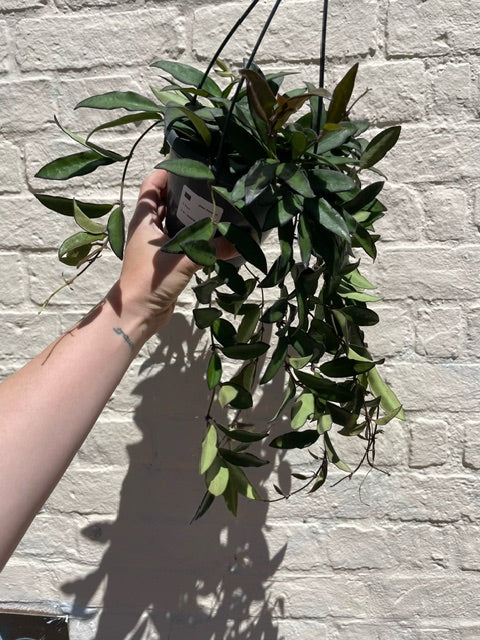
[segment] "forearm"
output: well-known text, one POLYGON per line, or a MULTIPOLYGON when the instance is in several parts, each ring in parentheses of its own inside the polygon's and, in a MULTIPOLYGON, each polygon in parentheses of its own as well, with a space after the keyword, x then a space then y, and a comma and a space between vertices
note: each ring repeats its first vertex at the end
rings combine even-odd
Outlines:
POLYGON ((38 356, 0 386, 0 569, 5 563, 16 544, 63 474, 134 357, 151 333, 139 317, 114 302, 119 300, 113 292, 78 325, 58 339, 38 356))

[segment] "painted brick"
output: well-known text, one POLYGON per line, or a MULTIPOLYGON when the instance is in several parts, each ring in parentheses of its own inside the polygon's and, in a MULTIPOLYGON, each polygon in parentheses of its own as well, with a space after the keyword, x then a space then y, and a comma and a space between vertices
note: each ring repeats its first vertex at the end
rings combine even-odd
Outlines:
POLYGON ((424 223, 424 212, 421 199, 418 193, 413 189, 404 186, 400 186, 387 183, 380 198, 387 208, 387 214, 375 225, 376 231, 380 233, 382 241, 411 241, 420 240, 424 223))
MULTIPOLYGON (((256 59, 269 62, 281 60, 285 61, 294 59, 317 60, 319 49, 319 30, 321 26, 321 3, 317 0, 287 3, 280 7, 256 59)), ((329 43, 329 55, 342 57, 365 55, 376 48, 376 3, 371 0, 361 0, 353 6, 348 5, 348 13, 343 2, 332 6, 330 17, 330 31, 333 36, 329 43)), ((208 58, 221 41, 219 34, 226 33, 245 8, 244 4, 236 2, 202 7, 195 11, 193 43, 193 51, 201 59, 208 58)), ((249 55, 260 32, 258 27, 262 16, 266 16, 269 5, 263 5, 254 14, 260 18, 248 19, 237 33, 234 39, 229 45, 222 57, 239 63, 249 55)))
MULTIPOLYGON (((2 158, 2 162, 0 166, 0 193, 20 193, 25 187, 25 182, 23 174, 23 165, 21 152, 19 148, 9 143, 0 144, 0 155, 2 158)), ((2 207, 3 198, 0 202, 0 207, 2 207)))
POLYGON ((463 319, 462 309, 458 307, 443 305, 432 307, 424 307, 419 309, 415 325, 416 331, 416 351, 421 355, 432 357, 451 358, 455 358, 458 356, 462 331, 463 319))
POLYGON ((448 456, 448 443, 447 432, 448 426, 444 421, 436 420, 418 420, 412 426, 410 450, 410 466, 420 468, 428 467, 434 465, 441 465, 447 462, 448 456))
POLYGON ((428 239, 434 241, 444 241, 461 240, 472 236, 472 231, 469 224, 469 211, 467 198, 467 194, 461 189, 449 188, 444 188, 438 186, 427 190, 424 197, 425 225, 425 232, 428 239))
MULTIPOLYGON (((414 339, 414 328, 409 308, 403 305, 378 303, 372 307, 380 317, 380 322, 375 326, 366 328, 365 332, 369 346, 373 353, 378 357, 388 357, 399 356, 413 347, 414 339)), ((382 295, 384 292, 380 289, 378 293, 382 295)), ((374 279, 376 274, 372 274, 374 279)))
POLYGON ((17 62, 23 71, 44 71, 54 69, 83 69, 101 66, 140 65, 148 66, 154 56, 176 58, 183 51, 183 22, 177 10, 172 7, 164 7, 161 14, 157 11, 140 11, 133 13, 129 12, 107 15, 100 22, 96 17, 70 16, 51 17, 48 21, 41 19, 24 19, 18 26, 15 38, 17 62), (121 32, 121 47, 115 45, 121 32), (64 33, 70 34, 68 40, 63 37, 64 33))
POLYGON ((24 301, 25 297, 25 273, 23 263, 18 253, 6 253, 0 253, 0 304, 7 305, 16 305, 24 301))
POLYGON ((470 109, 478 103, 478 90, 475 84, 471 66, 469 63, 448 63, 438 67, 435 71, 433 78, 433 93, 431 105, 436 114, 440 114, 458 119, 459 111, 463 109, 470 109))
POLYGON ((0 82, 0 121, 2 125, 2 131, 19 133, 37 131, 53 120, 53 115, 55 111, 53 96, 53 86, 51 82, 45 79, 20 81, 12 79, 11 81, 0 82))
POLYGON ((8 69, 8 55, 9 51, 8 42, 8 32, 6 24, 4 21, 0 21, 0 72, 7 71, 8 69))
POLYGON ((397 56, 432 56, 448 54, 453 51, 467 51, 471 49, 475 50, 478 44, 480 10, 478 4, 473 0, 462 3, 453 2, 446 5, 440 0, 430 0, 419 4, 414 0, 395 0, 390 3, 388 14, 388 53, 397 56))
POLYGON ((41 351, 52 341, 57 337, 60 332, 60 324, 59 319, 56 315, 46 312, 40 316, 33 314, 28 315, 15 313, 7 313, 3 315, 3 320, 0 326, 0 340, 3 345, 3 354, 5 358, 27 361, 41 351))
POLYGON ((25 11, 29 9, 39 9, 44 7, 48 4, 48 0, 24 0, 20 3, 16 0, 2 0, 2 5, 1 9, 6 12, 9 11, 25 11))
POLYGON ((465 427, 465 439, 463 459, 464 465, 468 468, 479 470, 480 468, 480 431, 478 422, 474 421, 467 421, 465 427))

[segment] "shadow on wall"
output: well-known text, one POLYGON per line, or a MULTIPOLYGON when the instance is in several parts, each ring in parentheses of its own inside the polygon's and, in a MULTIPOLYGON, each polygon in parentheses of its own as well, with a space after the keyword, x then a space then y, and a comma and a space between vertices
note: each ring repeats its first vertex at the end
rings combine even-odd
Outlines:
MULTIPOLYGON (((94 522, 81 534, 109 545, 97 569, 83 578, 64 584, 62 590, 75 596, 72 616, 89 618, 89 604, 102 583, 106 581, 104 601, 95 640, 149 640, 157 639, 186 640, 204 638, 210 640, 277 640, 278 634, 274 618, 282 615, 282 602, 269 599, 268 583, 282 562, 286 547, 271 558, 262 530, 268 509, 267 504, 239 499, 239 519, 234 519, 219 499, 202 519, 190 525, 190 521, 203 495, 203 484, 197 470, 199 447, 204 428, 204 416, 208 402, 208 391, 203 380, 207 354, 198 348, 199 334, 190 327, 183 316, 176 314, 163 335, 164 340, 148 364, 160 368, 160 372, 145 378, 134 391, 142 398, 135 414, 135 421, 143 436, 140 442, 128 446, 130 465, 122 487, 118 517, 114 523, 94 522)), ((249 416, 263 428, 265 419, 258 414, 249 416)), ((261 484, 263 469, 259 469, 254 481, 261 484)), ((273 405, 264 398, 271 417, 273 405)), ((275 396, 275 389, 269 390, 269 395, 275 396)))

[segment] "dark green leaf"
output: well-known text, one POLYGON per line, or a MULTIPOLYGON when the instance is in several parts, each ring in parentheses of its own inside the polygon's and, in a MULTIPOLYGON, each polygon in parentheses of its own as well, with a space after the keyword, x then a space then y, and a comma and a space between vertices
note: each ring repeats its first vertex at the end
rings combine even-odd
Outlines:
POLYGON ((396 143, 400 135, 401 130, 401 126, 395 126, 384 130, 374 137, 370 143, 367 146, 360 159, 360 168, 363 169, 372 167, 383 158, 396 143))
POLYGON ((358 67, 358 63, 354 64, 342 79, 337 85, 334 90, 327 114, 327 123, 337 123, 344 119, 347 114, 348 105, 351 98, 355 83, 358 67))
POLYGON ((320 155, 337 148, 344 144, 351 136, 351 131, 345 128, 341 128, 333 131, 328 131, 323 133, 320 138, 318 144, 315 148, 315 152, 320 155))
POLYGON ((245 360, 255 359, 266 353, 269 347, 268 343, 259 342, 254 343, 240 343, 225 347, 222 350, 225 356, 232 359, 245 360))
POLYGON ((221 311, 217 309, 213 308, 198 308, 193 310, 193 314, 195 322, 198 328, 204 329, 212 325, 214 321, 221 316, 221 311))
POLYGON ((243 305, 241 310, 243 317, 238 330, 238 341, 245 343, 249 341, 256 329, 261 312, 260 306, 254 304, 243 305))
POLYGON ((268 422, 274 422, 278 417, 286 406, 293 398, 295 396, 296 388, 295 384, 291 378, 289 378, 287 386, 282 402, 273 418, 268 422))
POLYGON ((104 156, 94 151, 85 151, 58 158, 42 167, 34 177, 45 179, 56 180, 66 180, 75 177, 85 175, 94 171, 99 167, 112 164, 115 160, 104 156))
POLYGON ((328 460, 334 464, 340 469, 348 473, 352 473, 350 467, 344 462, 340 459, 334 448, 328 433, 325 433, 324 436, 325 447, 327 454, 328 460))
POLYGON ((278 322, 283 318, 286 313, 288 309, 288 302, 286 298, 281 298, 268 308, 261 318, 261 322, 269 324, 278 322))
POLYGON ((284 164, 278 174, 279 179, 283 181, 295 192, 306 198, 314 198, 315 195, 311 188, 309 181, 304 171, 300 169, 299 170, 295 164, 284 164))
POLYGON ((251 69, 243 69, 239 72, 247 79, 247 88, 250 105, 259 117, 270 127, 270 119, 272 116, 276 102, 275 97, 265 77, 256 72, 251 69))
POLYGON ((208 388, 212 390, 219 384, 221 379, 222 373, 222 366, 220 358, 215 350, 213 352, 208 362, 207 373, 207 380, 208 388))
POLYGON ((379 318, 378 314, 371 310, 365 307, 353 306, 347 306, 339 310, 356 324, 359 326, 373 326, 379 322, 379 318))
POLYGON ((305 430, 296 432, 295 431, 289 432, 275 438, 270 442, 270 446, 274 448, 285 449, 302 449, 313 445, 321 435, 315 430, 305 430))
POLYGON ((318 223, 343 239, 350 244, 350 235, 347 224, 341 215, 328 201, 323 198, 319 198, 314 200, 307 200, 306 203, 307 210, 314 219, 318 223))
POLYGON ((233 486, 237 492, 249 499, 254 500, 259 499, 258 493, 251 483, 248 480, 245 474, 241 469, 236 466, 226 463, 230 473, 230 480, 233 486))
POLYGON ((371 362, 351 360, 345 357, 340 357, 332 360, 321 365, 320 369, 322 373, 330 377, 348 377, 363 373, 371 369, 375 363, 371 362))
POLYGON ((351 391, 346 387, 320 376, 309 374, 296 369, 295 374, 299 381, 307 388, 311 390, 321 398, 335 402, 346 402, 350 400, 352 395, 351 391))
POLYGON ((89 97, 77 104, 75 109, 84 107, 100 109, 113 109, 122 108, 131 111, 156 112, 160 111, 161 107, 148 98, 137 93, 129 91, 125 92, 114 91, 89 97))
POLYGON ((363 209, 369 205, 379 194, 382 191, 384 184, 383 180, 378 182, 375 182, 368 185, 358 193, 355 197, 348 201, 343 203, 343 207, 350 213, 354 213, 363 209))
POLYGON ((181 158, 179 159, 166 159, 154 167, 157 169, 162 169, 179 176, 195 179, 206 180, 214 180, 215 176, 209 167, 202 162, 191 159, 181 158))
MULTIPOLYGON (((103 236, 96 234, 92 234, 84 232, 78 232, 65 240, 59 248, 58 253, 59 260, 66 264, 73 265, 78 262, 79 258, 77 257, 76 261, 73 261, 75 257, 79 255, 78 253, 71 255, 74 252, 79 248, 86 247, 88 248, 80 253, 87 255, 93 242, 94 243, 101 241, 103 236)), ((86 257, 83 254, 82 257, 86 257)))
POLYGON ((331 193, 335 193, 353 190, 356 186, 355 181, 349 176, 339 171, 324 169, 317 169, 311 173, 310 180, 313 187, 316 192, 320 192, 325 191, 331 193))
MULTIPOLYGON (((216 288, 220 287, 223 284, 220 278, 211 278, 192 288, 200 304, 209 304, 211 300, 211 297, 216 288)), ((182 248, 179 246, 180 250, 182 248)))
POLYGON ((324 459, 322 466, 312 487, 308 493, 313 493, 319 489, 325 482, 327 478, 328 470, 328 460, 324 459))
POLYGON ((192 523, 202 517, 208 510, 214 502, 215 498, 211 493, 207 491, 204 496, 194 516, 191 521, 192 523))
POLYGON ((280 368, 284 363, 287 353, 288 345, 288 341, 283 337, 278 339, 278 343, 272 355, 272 357, 260 381, 260 384, 264 384, 268 382, 273 379, 280 368))
POLYGON ((209 241, 214 233, 214 226, 210 218, 204 218, 187 227, 182 228, 175 236, 162 246, 162 251, 169 253, 183 253, 182 244, 200 240, 209 241))
POLYGON ((86 215, 90 218, 97 218, 106 215, 112 208, 113 204, 103 204, 87 203, 79 200, 44 194, 34 194, 37 199, 46 207, 51 210, 62 215, 70 216, 74 217, 74 202, 76 202, 83 212, 86 215))
POLYGON ((220 430, 226 435, 230 438, 237 441, 245 443, 257 442, 262 440, 269 435, 269 431, 259 432, 255 432, 242 429, 229 429, 221 425, 217 425, 220 430))
POLYGON ((213 333, 215 337, 224 347, 233 345, 236 340, 236 331, 234 326, 227 320, 223 318, 218 318, 213 322, 212 327, 213 333))
POLYGON ((107 225, 108 237, 109 243, 112 250, 119 259, 123 259, 123 253, 125 237, 125 221, 122 207, 118 207, 113 210, 109 217, 107 225))
POLYGON ((199 468, 200 474, 204 474, 211 466, 217 455, 217 432, 214 424, 210 424, 201 445, 201 453, 200 466, 199 468))
POLYGON ((246 205, 252 204, 265 190, 272 181, 274 179, 276 167, 278 165, 278 161, 268 159, 257 161, 248 172, 245 178, 245 201, 246 205))
POLYGON ((216 253, 215 248, 212 243, 206 240, 197 240, 193 241, 185 241, 180 244, 181 248, 190 259, 197 264, 206 267, 210 267, 214 265, 216 261, 216 253))
POLYGON ((240 254, 250 263, 255 266, 263 272, 267 274, 267 265, 265 257, 260 247, 251 236, 247 232, 231 223, 221 221, 218 225, 218 229, 223 236, 232 243, 240 254))
POLYGON ((215 264, 215 270, 224 283, 235 293, 242 296, 245 295, 247 290, 245 282, 238 272, 238 269, 228 261, 218 260, 215 264))
POLYGON ((219 448, 219 453, 223 459, 233 465, 241 467, 260 467, 270 463, 268 460, 261 459, 254 455, 250 453, 239 453, 223 448, 219 448))
MULTIPOLYGON (((168 73, 174 78, 180 82, 187 85, 192 85, 198 88, 203 78, 204 74, 195 68, 189 65, 177 62, 167 61, 155 61, 151 66, 162 69, 168 73)), ((207 77, 203 85, 204 89, 214 96, 221 97, 222 95, 222 90, 211 78, 207 77)))
POLYGON ((95 133, 101 130, 117 127, 123 126, 130 123, 142 121, 147 120, 157 120, 160 122, 161 118, 156 114, 149 112, 142 112, 124 116, 102 124, 96 127, 91 131, 87 137, 87 140, 95 133))

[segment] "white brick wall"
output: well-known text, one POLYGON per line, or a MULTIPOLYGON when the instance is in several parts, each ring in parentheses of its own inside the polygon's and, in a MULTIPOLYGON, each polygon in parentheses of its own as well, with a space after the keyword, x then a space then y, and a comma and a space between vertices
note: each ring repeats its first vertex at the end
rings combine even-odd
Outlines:
MULTIPOLYGON (((240 520, 234 521, 221 505, 194 526, 187 524, 203 492, 196 468, 206 400, 202 379, 205 354, 190 327, 192 296, 187 292, 162 340, 148 345, 131 368, 83 448, 0 577, 0 609, 71 613, 71 640, 186 640, 266 638, 280 640, 476 640, 480 639, 480 423, 480 320, 480 137, 479 110, 480 5, 477 0, 331 0, 327 84, 332 85, 352 62, 361 59, 359 89, 371 87, 356 111, 379 125, 402 123, 402 139, 383 167, 390 177, 385 199, 392 209, 380 228, 383 236, 379 260, 369 271, 386 298, 378 307, 384 321, 370 338, 375 351, 390 358, 386 373, 408 410, 408 424, 391 425, 378 450, 379 462, 391 475, 371 474, 360 489, 360 479, 276 505, 241 503, 240 520)), ((115 87, 145 91, 156 74, 146 68, 152 59, 169 58, 203 63, 245 3, 199 0, 0 0, 0 375, 11 373, 77 318, 108 289, 118 264, 107 260, 72 292, 62 292, 43 315, 37 316, 39 305, 60 280, 61 268, 53 259, 58 238, 68 232, 67 220, 43 210, 30 193, 38 184, 32 177, 39 165, 64 147, 52 121, 54 113, 73 126, 72 108, 81 97, 115 87)), ((298 61, 312 80, 320 24, 318 0, 286 0, 258 59, 292 68, 298 61)), ((114 194, 118 179, 113 172, 106 178, 77 179, 80 191, 114 194)), ((156 140, 134 167, 129 197, 133 199, 140 176, 155 162, 156 140)), ((257 30, 247 25, 224 57, 242 56, 257 30)), ((84 114, 83 128, 92 125, 92 115, 84 114)), ((280 481, 285 483, 284 462, 280 462, 280 481)), ((278 391, 268 390, 273 405, 278 391)))

